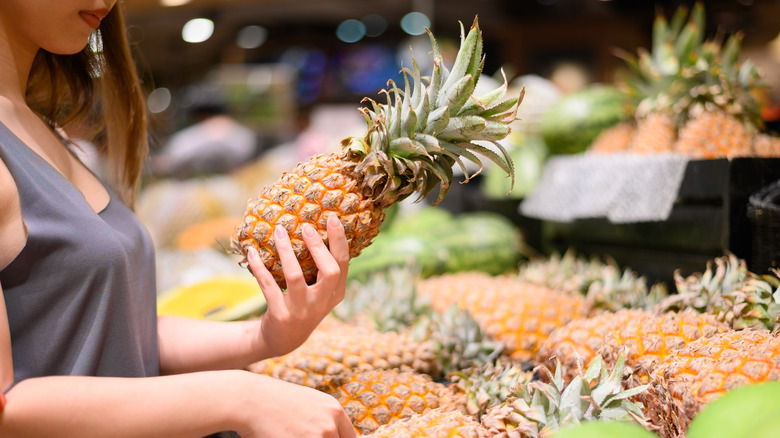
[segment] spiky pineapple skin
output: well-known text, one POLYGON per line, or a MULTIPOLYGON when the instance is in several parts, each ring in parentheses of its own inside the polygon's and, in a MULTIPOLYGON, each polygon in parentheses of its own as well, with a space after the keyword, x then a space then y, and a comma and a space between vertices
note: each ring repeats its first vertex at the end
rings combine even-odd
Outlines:
POLYGON ((766 133, 759 133, 754 137, 753 146, 754 152, 757 157, 766 158, 780 158, 780 137, 771 135, 766 133))
POLYGON ((753 144, 752 134, 745 123, 724 111, 714 110, 712 111, 704 111, 699 115, 687 122, 680 130, 678 139, 674 147, 676 152, 695 158, 706 159, 741 157, 753 156, 752 142, 753 144))
POLYGON ((421 414, 437 408, 451 406, 451 393, 444 384, 433 381, 428 375, 411 372, 401 372, 397 370, 382 370, 377 369, 337 375, 323 382, 316 388, 331 395, 341 403, 359 435, 371 433, 381 426, 399 420, 407 419, 416 414, 421 414))
POLYGON ((412 416, 407 419, 396 421, 380 427, 365 438, 485 438, 489 436, 486 429, 470 416, 466 415, 459 411, 450 411, 440 408, 436 408, 422 414, 412 416))
POLYGON ((553 332, 539 351, 538 360, 549 364, 552 358, 559 360, 570 369, 575 369, 577 361, 582 361, 587 364, 592 358, 593 351, 604 356, 605 361, 612 362, 620 353, 625 353, 627 362, 634 370, 643 383, 649 378, 645 370, 650 370, 672 351, 696 339, 730 330, 727 325, 717 320, 715 316, 692 311, 657 313, 633 309, 629 309, 611 313, 606 313, 589 320, 576 320, 553 332))
POLYGON ((333 376, 349 372, 377 369, 392 369, 430 374, 435 374, 438 367, 436 354, 429 350, 428 344, 416 342, 409 334, 394 332, 378 332, 367 327, 344 323, 328 317, 299 348, 286 355, 253 363, 248 367, 249 371, 270 376, 293 383, 311 387, 315 387, 333 376))
POLYGON ((281 288, 287 288, 273 236, 276 225, 282 225, 290 235, 291 242, 307 283, 315 282, 318 270, 303 240, 301 227, 305 223, 311 224, 327 244, 327 222, 329 214, 336 214, 343 225, 349 246, 350 257, 356 257, 376 236, 385 217, 383 210, 360 192, 360 176, 354 173, 354 163, 345 160, 341 154, 317 154, 305 162, 299 163, 291 172, 286 172, 273 184, 266 186, 255 199, 249 200, 244 218, 231 239, 232 250, 245 258, 250 247, 257 249, 263 262, 281 288))
POLYGON ((505 343, 507 352, 514 359, 522 361, 532 359, 542 343, 553 330, 574 319, 588 315, 588 305, 583 297, 571 294, 558 292, 552 289, 527 282, 508 276, 493 276, 475 271, 442 275, 423 280, 418 283, 419 294, 430 296, 434 309, 442 311, 453 304, 470 311, 475 319, 484 329, 486 333, 505 343))
POLYGON ((601 132, 589 147, 588 151, 594 153, 623 153, 628 152, 632 140, 637 128, 634 120, 629 120, 617 124, 601 132))
POLYGON ((638 397, 647 408, 647 419, 657 427, 660 436, 666 438, 683 436, 690 422, 706 404, 737 387, 780 379, 780 337, 764 329, 744 329, 725 332, 698 339, 675 351, 651 371, 653 378, 649 389, 638 397))
POLYGON ((579 359, 586 365, 604 347, 605 343, 619 327, 624 325, 633 319, 646 317, 646 312, 638 309, 632 310, 626 309, 614 313, 607 312, 588 318, 580 319, 571 322, 553 331, 547 339, 541 345, 536 357, 537 362, 553 366, 557 358, 568 369, 572 371, 576 370, 576 365, 579 359))
POLYGON ((655 379, 663 379, 669 381, 674 394, 680 395, 684 392, 689 392, 703 402, 708 401, 715 396, 729 389, 725 381, 731 379, 744 379, 751 383, 762 381, 762 376, 778 366, 766 361, 780 360, 778 349, 780 342, 767 330, 747 330, 733 330, 708 337, 698 339, 674 351, 661 362, 652 372, 655 379), (714 382, 724 380, 724 385, 714 385, 714 382), (722 369, 728 370, 726 374, 717 372, 722 369), (741 365, 750 365, 743 371, 741 365), (718 377, 717 373, 724 377, 718 377))
POLYGON ((638 120, 636 129, 629 148, 632 152, 640 154, 656 154, 671 153, 677 138, 677 129, 673 117, 665 112, 654 112, 638 120))

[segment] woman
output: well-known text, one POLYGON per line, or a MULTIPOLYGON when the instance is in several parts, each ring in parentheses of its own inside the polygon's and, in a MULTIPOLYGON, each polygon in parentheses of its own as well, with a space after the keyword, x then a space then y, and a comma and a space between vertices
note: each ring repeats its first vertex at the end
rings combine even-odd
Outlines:
POLYGON ((266 297, 269 309, 261 320, 224 323, 155 316, 154 259, 151 241, 130 208, 138 189, 142 163, 147 152, 144 102, 129 51, 121 12, 113 0, 1 0, 0 7, 0 298, 0 407, 0 436, 113 436, 197 437, 231 429, 246 437, 356 436, 349 419, 336 401, 324 393, 240 370, 253 361, 284 354, 299 346, 328 312, 343 298, 348 260, 346 238, 337 217, 328 218, 329 250, 312 229, 305 239, 322 273, 314 285, 306 285, 284 229, 276 230, 276 240, 289 287, 283 294, 254 252, 248 261, 266 297), (106 158, 114 180, 104 186, 72 153, 62 132, 88 121, 95 124, 96 142, 106 158))

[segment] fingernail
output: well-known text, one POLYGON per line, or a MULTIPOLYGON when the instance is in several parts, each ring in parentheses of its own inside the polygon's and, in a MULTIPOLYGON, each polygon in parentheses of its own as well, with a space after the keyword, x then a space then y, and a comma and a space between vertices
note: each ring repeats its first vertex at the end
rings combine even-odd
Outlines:
POLYGON ((288 237, 288 233, 286 229, 281 225, 277 225, 275 229, 275 237, 278 239, 287 239, 288 237))
POLYGON ((316 235, 316 231, 312 225, 308 223, 304 223, 302 226, 303 232, 306 235, 312 237, 316 235))
POLYGON ((258 250, 254 247, 250 247, 248 250, 248 259, 252 260, 256 260, 259 256, 258 250))

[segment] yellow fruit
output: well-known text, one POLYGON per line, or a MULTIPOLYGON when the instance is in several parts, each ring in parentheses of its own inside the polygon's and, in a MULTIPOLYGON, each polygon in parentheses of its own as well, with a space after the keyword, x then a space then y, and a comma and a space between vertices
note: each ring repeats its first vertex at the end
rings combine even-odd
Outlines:
POLYGON ((432 277, 419 282, 418 289, 421 296, 430 296, 433 308, 442 312, 454 303, 460 307, 469 310, 474 318, 484 329, 486 333, 506 344, 507 350, 513 359, 528 360, 534 357, 540 345, 555 328, 560 327, 570 321, 587 315, 589 307, 582 296, 561 292, 542 286, 535 285, 509 276, 494 277, 484 273, 466 272, 432 277))
POLYGON ((332 318, 326 318, 304 343, 294 351, 278 358, 267 359, 250 365, 249 370, 256 373, 269 375, 287 381, 311 387, 315 387, 330 377, 348 372, 361 371, 376 369, 393 369, 431 374, 437 367, 435 355, 426 344, 417 342, 409 335, 396 332, 379 332, 368 327, 344 323, 332 318))
POLYGON ((624 153, 629 151, 629 146, 636 131, 636 125, 633 120, 619 123, 603 131, 594 141, 589 148, 589 152, 600 153, 624 153))
POLYGON ((178 287, 159 295, 157 306, 159 315, 170 315, 204 319, 225 321, 243 319, 260 313, 265 306, 265 300, 257 281, 251 276, 216 276, 209 279, 185 286, 178 287))
POLYGON ((175 249, 182 250, 196 250, 208 248, 221 249, 229 248, 230 244, 230 239, 235 229, 236 225, 240 219, 230 216, 221 216, 197 222, 183 229, 176 237, 174 245, 175 249))
POLYGON ((645 405, 650 422, 657 426, 662 437, 682 436, 690 422, 706 404, 735 388, 762 382, 780 380, 780 338, 767 330, 744 329, 730 331, 700 338, 673 352, 652 371, 653 378, 649 390, 639 397, 645 405))
POLYGON ((432 381, 429 376, 417 373, 392 370, 371 370, 335 376, 318 385, 318 389, 331 395, 341 403, 359 434, 367 434, 373 432, 380 426, 399 420, 409 418, 416 414, 421 414, 448 404, 451 396, 445 385, 432 381))
POLYGON ((413 194, 422 199, 439 185, 439 202, 445 196, 453 180, 452 167, 457 163, 463 167, 463 158, 481 167, 480 155, 489 159, 513 177, 514 171, 511 159, 498 141, 507 136, 522 97, 504 100, 506 85, 483 96, 473 96, 483 63, 481 31, 476 20, 467 34, 462 30, 460 50, 451 69, 445 68, 433 36, 433 71, 429 77, 422 77, 416 62, 412 62, 412 71, 404 70, 405 85, 402 91, 393 82, 386 92, 388 104, 379 104, 367 98, 368 106, 361 109, 367 123, 366 136, 348 138, 342 141, 342 151, 326 155, 317 155, 281 176, 277 182, 264 188, 256 199, 249 201, 244 218, 231 240, 232 251, 245 257, 249 247, 257 248, 266 267, 271 271, 280 287, 286 287, 272 234, 275 227, 280 224, 288 231, 307 283, 316 280, 317 269, 301 237, 301 226, 306 223, 312 224, 326 241, 327 216, 336 214, 344 226, 353 258, 376 237, 384 217, 383 210, 413 194), (493 142, 499 153, 480 145, 480 141, 493 142))
POLYGON ((407 419, 393 422, 378 428, 372 433, 365 438, 488 438, 487 430, 473 418, 458 411, 453 411, 437 408, 421 414, 411 416, 407 419))
POLYGON ((702 159, 745 157, 752 156, 752 134, 745 124, 737 118, 722 111, 705 111, 696 117, 690 120, 680 129, 679 138, 674 147, 676 152, 695 158, 702 159))
POLYGON ((667 113, 659 112, 654 112, 637 121, 637 127, 629 147, 630 152, 641 154, 652 154, 671 153, 675 143, 677 135, 677 129, 673 117, 667 113))
POLYGON ((540 362, 550 364, 559 359, 569 369, 575 369, 579 360, 587 364, 596 354, 601 354, 609 362, 623 352, 627 362, 639 376, 644 376, 642 382, 647 382, 647 372, 673 351, 696 339, 729 330, 728 326, 718 321, 713 315, 701 314, 691 310, 659 314, 641 310, 621 310, 614 313, 604 313, 593 318, 576 320, 553 332, 541 348, 537 356, 540 362))
POLYGON ((764 133, 759 133, 754 138, 753 147, 755 155, 762 158, 780 158, 780 137, 771 135, 764 133))

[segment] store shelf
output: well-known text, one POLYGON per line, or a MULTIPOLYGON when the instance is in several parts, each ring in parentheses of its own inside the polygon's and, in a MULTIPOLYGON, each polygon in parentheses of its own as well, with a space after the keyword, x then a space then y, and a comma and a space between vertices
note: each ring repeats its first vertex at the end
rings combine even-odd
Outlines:
POLYGON ((566 222, 542 221, 542 247, 545 252, 558 251, 574 248, 583 254, 611 255, 620 264, 631 268, 645 275, 652 281, 672 281, 674 269, 680 269, 683 274, 703 271, 706 261, 730 252, 747 261, 749 269, 753 249, 751 225, 747 216, 748 197, 764 186, 780 178, 780 159, 737 158, 727 159, 690 161, 687 166, 669 217, 663 221, 628 223, 613 223, 604 218, 587 218, 566 222))

